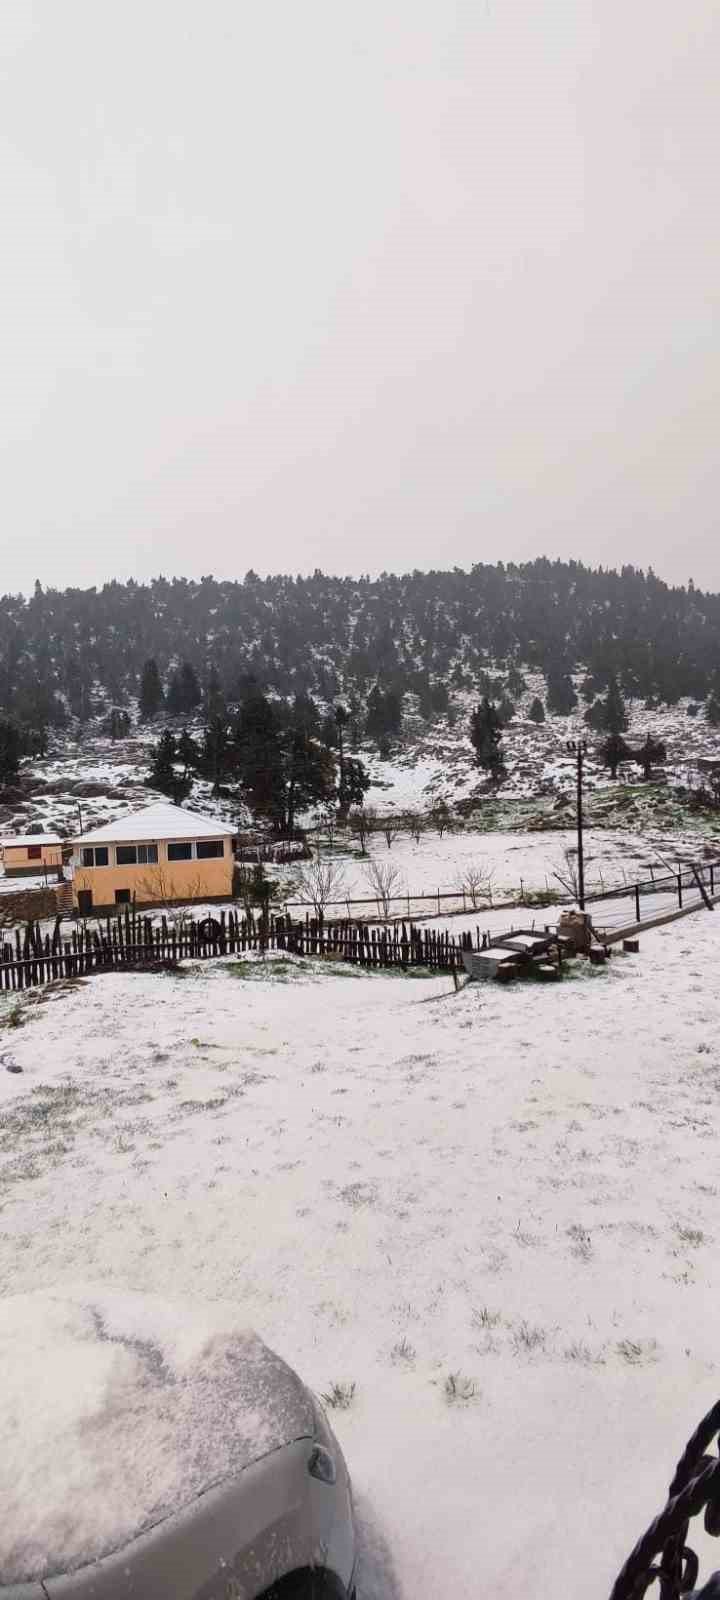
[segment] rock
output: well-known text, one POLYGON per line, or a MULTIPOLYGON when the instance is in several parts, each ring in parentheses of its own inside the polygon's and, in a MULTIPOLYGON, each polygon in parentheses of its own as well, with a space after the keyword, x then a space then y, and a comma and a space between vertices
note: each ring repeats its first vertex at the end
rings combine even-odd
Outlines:
POLYGON ((68 792, 75 796, 82 798, 107 797, 109 792, 112 793, 112 786, 90 781, 77 781, 68 785, 68 792))
POLYGON ((11 1073, 18 1074, 22 1073, 23 1069, 12 1057, 7 1056, 2 1058, 5 1070, 11 1073))

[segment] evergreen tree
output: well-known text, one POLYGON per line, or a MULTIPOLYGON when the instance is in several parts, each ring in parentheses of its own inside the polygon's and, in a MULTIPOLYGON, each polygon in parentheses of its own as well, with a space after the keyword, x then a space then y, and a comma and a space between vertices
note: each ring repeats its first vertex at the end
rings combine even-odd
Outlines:
POLYGON ((168 796, 178 805, 188 796, 192 787, 192 781, 188 775, 178 773, 175 766, 177 755, 176 741, 172 733, 166 730, 162 734, 152 753, 151 767, 147 782, 148 786, 168 796))
POLYGON ((344 735, 349 720, 349 712, 346 707, 341 704, 337 704, 334 709, 335 735, 338 752, 338 763, 339 767, 338 782, 338 802, 341 813, 346 815, 351 801, 346 798, 344 735))
POLYGON ((156 660, 152 658, 146 661, 143 668, 139 699, 139 713, 141 721, 151 721, 155 719, 163 705, 164 699, 163 691, 156 660))
POLYGON ((567 716, 574 710, 578 703, 577 698, 570 675, 562 669, 552 668, 547 672, 546 683, 547 688, 546 701, 548 711, 556 715, 567 716))
POLYGON ((607 732, 605 716, 605 709, 604 702, 598 698, 593 703, 586 711, 583 718, 584 722, 595 732, 607 732))
MULTIPOLYGON (((304 697, 297 696, 295 701, 284 741, 284 808, 283 825, 291 835, 294 831, 296 814, 309 806, 326 803, 333 795, 335 784, 335 765, 331 753, 316 737, 318 719, 314 706, 304 697)), ((339 710, 347 718, 344 707, 339 710)), ((343 717, 337 727, 340 732, 343 717)))
POLYGON ((616 780, 618 767, 621 762, 633 759, 633 752, 619 733, 611 733, 602 746, 600 751, 604 764, 610 768, 612 780, 616 780))
POLYGON ((667 759, 666 746, 660 741, 655 739, 648 733, 645 742, 637 750, 634 755, 634 760, 642 767, 644 781, 649 781, 652 767, 663 763, 667 759))
POLYGON ((400 731, 402 719, 402 703, 400 694, 396 690, 381 691, 377 683, 370 693, 367 700, 366 735, 380 745, 387 746, 392 735, 397 735, 400 731))
POLYGON ((545 722, 545 709, 542 700, 536 696, 533 700, 529 709, 529 718, 537 724, 541 724, 545 722))
POLYGON ((513 719, 515 714, 515 708, 512 702, 507 695, 503 695, 498 706, 498 713, 503 726, 507 726, 513 719))
POLYGON ((21 729, 14 718, 0 713, 0 783, 5 784, 10 783, 18 774, 23 745, 21 729))
POLYGON ((177 759, 183 763, 185 774, 199 769, 202 759, 200 748, 188 732, 187 728, 183 728, 177 742, 177 759))
POLYGON ((278 830, 282 827, 285 811, 285 783, 281 742, 283 727, 280 714, 258 687, 248 693, 241 706, 235 733, 238 774, 249 807, 253 815, 268 818, 278 830))
POLYGON ((609 734, 619 734, 627 730, 629 724, 624 701, 616 677, 612 675, 610 679, 606 698, 604 702, 604 725, 609 734))
POLYGON ((202 696, 196 673, 190 663, 183 661, 180 667, 171 676, 166 699, 166 710, 173 715, 183 715, 191 713, 201 704, 202 696))
POLYGON ((489 771, 496 779, 504 773, 504 765, 501 747, 502 725, 497 709, 485 696, 472 714, 470 720, 470 738, 475 750, 478 764, 489 771))
POLYGON ((508 695, 516 700, 524 693, 527 687, 526 679, 516 666, 512 665, 508 673, 506 691, 508 695))
POLYGON ((708 697, 705 704, 705 717, 709 725, 714 728, 720 726, 720 694, 717 690, 713 690, 708 697))
POLYGON ((226 706, 219 676, 214 665, 210 669, 205 688, 205 710, 209 720, 216 716, 226 717, 226 706))
POLYGON ((437 714, 443 714, 447 712, 449 704, 449 695, 447 687, 444 682, 436 682, 431 688, 430 694, 431 706, 433 712, 437 714))
POLYGON ((344 759, 342 786, 338 785, 338 807, 342 816, 346 816, 350 806, 363 806, 365 796, 370 786, 370 779, 363 762, 359 759, 352 757, 344 759))
POLYGON ((235 763, 236 752, 228 726, 226 717, 217 714, 210 719, 204 734, 202 747, 199 751, 188 734, 187 730, 183 730, 179 752, 181 759, 187 759, 187 765, 199 767, 205 777, 212 780, 214 796, 219 794, 221 785, 232 774, 235 763))

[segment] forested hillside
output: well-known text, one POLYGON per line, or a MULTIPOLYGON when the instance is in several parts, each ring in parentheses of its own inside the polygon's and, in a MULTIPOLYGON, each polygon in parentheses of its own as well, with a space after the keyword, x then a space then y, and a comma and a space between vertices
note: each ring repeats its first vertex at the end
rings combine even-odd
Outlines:
POLYGON ((266 689, 285 695, 309 692, 329 701, 340 692, 364 704, 375 683, 396 694, 413 688, 426 702, 438 686, 475 688, 487 663, 540 668, 551 681, 582 664, 596 693, 615 675, 625 695, 672 704, 683 695, 703 699, 713 687, 720 660, 720 596, 668 585, 629 566, 618 572, 540 559, 528 564, 479 564, 471 568, 366 578, 258 576, 250 570, 240 582, 159 578, 147 585, 112 582, 98 589, 44 590, 38 582, 31 598, 4 596, 0 601, 0 705, 26 724, 60 723, 69 715, 83 719, 108 704, 121 707, 138 694, 144 663, 154 659, 165 687, 173 667, 184 661, 193 667, 204 690, 211 678, 231 702, 250 676, 266 689))

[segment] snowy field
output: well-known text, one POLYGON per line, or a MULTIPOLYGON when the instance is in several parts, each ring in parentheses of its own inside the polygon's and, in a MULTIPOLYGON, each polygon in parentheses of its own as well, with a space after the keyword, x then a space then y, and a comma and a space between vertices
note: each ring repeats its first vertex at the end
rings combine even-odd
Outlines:
MULTIPOLYGON (((350 1406, 332 1413, 356 1484, 365 1553, 358 1600, 605 1597, 624 1555, 661 1505, 676 1457, 720 1386, 716 1331, 720 1104, 720 995, 716 981, 720 927, 717 911, 647 934, 638 957, 615 957, 606 969, 581 968, 561 985, 472 986, 456 996, 448 980, 369 974, 295 960, 206 964, 180 976, 110 975, 22 1000, 24 1025, 1 1030, 0 1057, 23 1073, 0 1072, 0 1285, 6 1294, 82 1279, 195 1300, 235 1299, 247 1321, 322 1394, 336 1384, 356 1385, 350 1406)), ((1 997, 6 1020, 16 997, 1 997)))
MULTIPOLYGON (((517 897, 520 891, 565 893, 555 873, 567 877, 566 851, 576 853, 577 835, 574 827, 539 833, 479 832, 469 828, 459 833, 445 833, 442 838, 428 829, 416 844, 408 833, 398 833, 389 850, 381 834, 374 834, 368 842, 368 860, 361 857, 356 846, 345 846, 339 839, 331 851, 340 873, 336 915, 343 916, 342 896, 363 899, 374 894, 369 879, 373 861, 397 873, 395 914, 403 915, 402 896, 410 898, 409 914, 427 913, 433 909, 415 902, 415 897, 460 889, 473 865, 491 876, 493 900, 517 897)), ((702 858, 703 843, 679 833, 672 839, 649 830, 641 834, 630 831, 587 829, 585 836, 585 876, 587 892, 649 877, 651 863, 657 876, 677 869, 678 856, 685 860, 702 858)), ((296 897, 297 872, 289 866, 275 872, 271 865, 267 870, 282 879, 287 902, 296 897)), ((443 901, 440 906, 447 912, 457 907, 443 901)), ((374 914, 369 904, 366 915, 374 914)), ((456 904, 462 908, 462 894, 456 904)))

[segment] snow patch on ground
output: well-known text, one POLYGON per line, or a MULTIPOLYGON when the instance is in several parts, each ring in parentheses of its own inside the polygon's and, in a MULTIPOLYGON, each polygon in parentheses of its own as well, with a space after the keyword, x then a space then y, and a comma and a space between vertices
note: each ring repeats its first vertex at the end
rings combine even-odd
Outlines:
MULTIPOLYGON (((359 1600, 451 1594, 454 1600, 607 1593, 623 1558, 662 1503, 676 1457, 699 1417, 717 1397, 717 1143, 720 1132, 720 996, 712 977, 718 961, 718 913, 703 913, 643 937, 639 957, 615 957, 605 970, 581 966, 560 985, 471 986, 455 996, 449 978, 414 979, 292 959, 210 962, 178 977, 108 974, 27 1007, 27 1023, 6 1036, 23 1075, 0 1074, 0 1284, 6 1295, 91 1278, 109 1288, 235 1302, 264 1340, 322 1394, 336 1382, 357 1385, 352 1405, 332 1413, 372 1537, 359 1600)), ((18 1000, 3 996, 0 1016, 18 1000)))

